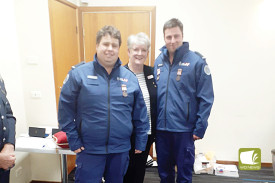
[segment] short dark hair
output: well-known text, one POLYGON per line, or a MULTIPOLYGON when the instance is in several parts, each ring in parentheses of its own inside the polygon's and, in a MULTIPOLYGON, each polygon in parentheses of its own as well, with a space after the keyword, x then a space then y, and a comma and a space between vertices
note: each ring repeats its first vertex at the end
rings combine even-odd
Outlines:
POLYGON ((97 32, 96 37, 96 44, 99 44, 103 36, 107 35, 107 34, 111 36, 111 37, 119 40, 119 46, 121 46, 121 34, 120 32, 116 27, 107 25, 103 27, 97 32))
POLYGON ((179 27, 183 35, 183 26, 182 22, 178 19, 177 18, 173 18, 169 20, 164 24, 163 29, 163 34, 164 34, 166 29, 177 27, 179 27))

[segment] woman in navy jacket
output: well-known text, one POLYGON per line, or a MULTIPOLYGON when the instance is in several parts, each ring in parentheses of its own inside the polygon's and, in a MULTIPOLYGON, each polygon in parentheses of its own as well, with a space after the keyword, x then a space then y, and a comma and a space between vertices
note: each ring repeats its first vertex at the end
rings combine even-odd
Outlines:
POLYGON ((149 118, 150 124, 150 129, 148 133, 148 139, 146 147, 146 150, 141 153, 135 152, 135 142, 134 135, 132 135, 131 142, 132 147, 129 153, 130 159, 129 166, 126 174, 124 178, 124 183, 142 183, 144 179, 146 164, 151 145, 152 145, 155 139, 156 119, 156 111, 157 107, 156 106, 157 90, 156 86, 153 72, 153 68, 145 65, 144 64, 147 58, 150 46, 150 41, 148 37, 145 33, 137 33, 139 34, 129 36, 127 43, 128 48, 129 62, 125 67, 132 71, 137 77, 147 108, 147 113, 149 118))

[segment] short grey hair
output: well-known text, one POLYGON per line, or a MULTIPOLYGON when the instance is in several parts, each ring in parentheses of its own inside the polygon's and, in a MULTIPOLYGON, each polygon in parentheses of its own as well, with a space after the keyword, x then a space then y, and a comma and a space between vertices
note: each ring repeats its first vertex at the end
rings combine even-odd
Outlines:
POLYGON ((96 44, 99 44, 103 36, 110 35, 111 37, 119 40, 119 46, 121 46, 121 34, 120 32, 116 27, 107 25, 103 27, 97 32, 96 37, 96 44))
POLYGON ((128 49, 131 49, 132 48, 134 44, 139 45, 145 45, 148 51, 151 45, 149 37, 147 36, 148 35, 142 32, 141 32, 135 35, 131 35, 128 37, 127 44, 128 49))
POLYGON ((173 18, 169 20, 164 24, 163 29, 163 34, 165 34, 165 30, 168 29, 176 27, 179 27, 183 35, 183 26, 182 22, 178 19, 177 18, 173 18))

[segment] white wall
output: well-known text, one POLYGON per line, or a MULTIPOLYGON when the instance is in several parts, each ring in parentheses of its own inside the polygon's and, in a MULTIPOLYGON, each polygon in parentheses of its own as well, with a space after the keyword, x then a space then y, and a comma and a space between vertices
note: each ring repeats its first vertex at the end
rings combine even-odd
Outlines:
POLYGON ((26 118, 24 105, 23 86, 20 57, 18 47, 18 40, 16 32, 16 27, 14 11, 13 5, 14 5, 13 1, 8 1, 6 6, 0 12, 0 21, 2 25, 1 27, 0 36, 0 73, 4 79, 7 92, 7 97, 11 105, 14 115, 17 119, 16 129, 17 135, 21 133, 26 131, 27 128, 26 123, 26 118))
MULTIPOLYGON (((272 71, 275 67, 275 41, 274 14, 269 14, 270 20, 267 25, 259 22, 263 12, 267 14, 268 10, 260 11, 262 0, 191 0, 170 0, 168 4, 167 0, 136 1, 132 0, 124 1, 92 0, 88 5, 95 6, 148 6, 156 5, 157 9, 156 24, 156 57, 159 53, 158 49, 164 45, 162 30, 163 23, 173 17, 179 18, 184 23, 184 40, 190 42, 191 49, 199 51, 206 57, 212 72, 215 94, 215 101, 209 123, 209 127, 203 140, 196 142, 197 149, 202 152, 214 151, 218 160, 238 161, 238 149, 246 147, 257 147, 262 149, 262 162, 272 163, 270 150, 274 148, 275 108, 275 97, 271 94, 275 94, 275 75, 272 71)), ((27 131, 27 126, 48 126, 57 125, 56 103, 55 97, 48 7, 48 2, 44 0, 15 0, 5 2, 5 11, 0 11, 1 23, 5 26, 1 30, 0 71, 5 81, 8 92, 8 96, 17 120, 17 134, 27 131), (32 99, 30 93, 32 91, 40 91, 43 96, 39 99, 32 99), (38 60, 36 65, 28 64, 28 60, 38 60)), ((33 162, 39 160, 43 163, 52 162, 52 166, 59 167, 59 161, 57 157, 37 155, 31 157, 31 166, 32 178, 43 180, 50 180, 45 177, 51 177, 53 182, 60 180, 60 172, 53 171, 48 167, 39 167, 33 162)))
POLYGON ((23 75, 22 80, 23 78, 24 95, 26 111, 27 122, 29 126, 57 126, 57 121, 56 104, 54 82, 53 68, 52 55, 49 16, 48 1, 38 0, 15 0, 16 20, 17 25, 21 62, 21 68, 23 75), (41 92, 41 98, 32 98, 31 93, 33 91, 41 92))
MULTIPOLYGON (((4 26, 1 30, 1 68, 1 73, 5 81, 8 93, 8 97, 11 103, 12 108, 17 119, 17 137, 23 133, 28 133, 28 126, 57 126, 56 102, 55 97, 51 45, 49 21, 48 1, 27 0, 14 0, 5 2, 5 7, 1 13, 1 22, 4 26), (31 91, 37 91, 41 92, 42 97, 37 99, 31 97, 31 91), (30 64, 29 61, 36 61, 36 64, 30 64)), ((37 180, 60 181, 61 175, 59 168, 56 170, 51 167, 60 167, 60 159, 58 155, 47 156, 42 154, 37 154, 17 153, 17 158, 16 165, 12 170, 11 177, 11 181, 16 183, 25 182, 32 180, 37 180), (20 177, 16 177, 15 171, 22 166, 24 171, 20 177), (32 173, 25 173, 25 169, 32 173), (40 167, 38 165, 45 165, 40 167)))
MULTIPOLYGON (((0 21, 3 26, 1 27, 0 36, 0 73, 4 79, 7 92, 7 96, 11 105, 14 115, 16 118, 16 135, 27 132, 27 127, 24 103, 23 89, 23 85, 21 67, 21 61, 19 53, 18 44, 18 38, 16 32, 16 25, 14 7, 14 1, 7 1, 4 8, 0 11, 0 21)), ((15 167, 11 170, 11 183, 30 182, 31 178, 29 171, 29 162, 28 153, 16 153, 16 163, 15 167), (15 171, 21 168, 21 174, 15 175, 15 171), (23 171, 22 167, 26 168, 23 171)))

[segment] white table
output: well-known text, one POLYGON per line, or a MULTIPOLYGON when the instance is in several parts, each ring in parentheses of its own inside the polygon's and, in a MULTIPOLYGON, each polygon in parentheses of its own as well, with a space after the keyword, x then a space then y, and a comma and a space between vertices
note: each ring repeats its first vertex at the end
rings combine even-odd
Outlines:
POLYGON ((30 137, 27 135, 23 135, 16 139, 15 151, 24 152, 37 153, 56 154, 60 154, 61 158, 61 163, 62 179, 62 183, 67 183, 68 181, 67 163, 67 159, 66 155, 74 155, 76 154, 69 149, 64 149, 56 145, 54 141, 51 137, 44 138, 34 137, 30 137))

